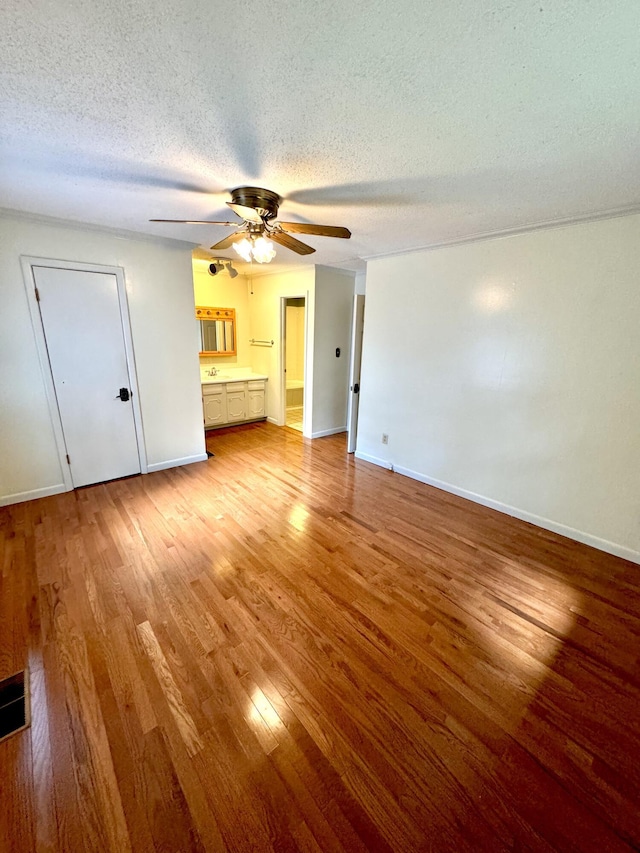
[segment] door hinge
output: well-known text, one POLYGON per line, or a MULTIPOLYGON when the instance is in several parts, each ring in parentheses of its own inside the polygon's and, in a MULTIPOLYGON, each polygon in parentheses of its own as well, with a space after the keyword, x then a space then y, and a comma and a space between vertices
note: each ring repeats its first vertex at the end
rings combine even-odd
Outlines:
POLYGON ((70 465, 70 459, 69 454, 66 454, 66 460, 68 465, 70 465))
POLYGON ((37 302, 40 302, 40 296, 39 291, 37 287, 35 287, 35 294, 37 302))

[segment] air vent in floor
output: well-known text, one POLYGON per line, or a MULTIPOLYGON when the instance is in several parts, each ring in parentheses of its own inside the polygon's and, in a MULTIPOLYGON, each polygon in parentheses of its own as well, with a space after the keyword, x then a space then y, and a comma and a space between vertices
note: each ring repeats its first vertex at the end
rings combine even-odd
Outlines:
POLYGON ((22 730, 28 726, 30 721, 29 716, 28 676, 24 670, 0 681, 0 741, 22 730))

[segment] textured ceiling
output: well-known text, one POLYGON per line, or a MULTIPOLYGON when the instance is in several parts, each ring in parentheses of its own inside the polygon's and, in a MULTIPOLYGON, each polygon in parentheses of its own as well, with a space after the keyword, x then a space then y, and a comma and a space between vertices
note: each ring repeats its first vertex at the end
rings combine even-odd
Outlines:
MULTIPOLYGON (((354 234, 350 241, 308 237, 318 251, 303 262, 352 265, 356 259, 547 221, 633 207, 640 201, 639 8, 638 0, 488 1, 478 0, 398 0, 386 2, 212 2, 208 0, 3 0, 0 10, 0 206, 47 215, 188 240, 207 246, 229 233, 225 228, 148 224, 148 218, 234 218, 224 206, 230 188, 247 183, 268 187, 283 195, 282 218, 348 226, 354 234)), ((298 256, 280 248, 276 262, 300 263, 298 256)))

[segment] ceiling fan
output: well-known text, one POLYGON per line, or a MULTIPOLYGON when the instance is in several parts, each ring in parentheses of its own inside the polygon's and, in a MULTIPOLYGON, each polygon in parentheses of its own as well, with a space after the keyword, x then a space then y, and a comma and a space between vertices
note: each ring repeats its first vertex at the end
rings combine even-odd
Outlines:
POLYGON ((232 200, 225 203, 241 218, 242 222, 232 222, 197 220, 152 219, 151 222, 165 222, 191 224, 209 224, 233 227, 237 230, 210 248, 214 251, 226 249, 232 245, 237 253, 247 262, 254 260, 260 263, 267 263, 273 259, 275 252, 272 241, 304 256, 315 252, 314 248, 291 236, 290 232, 294 233, 343 238, 348 239, 352 234, 347 228, 334 226, 277 221, 278 210, 283 199, 273 191, 256 187, 240 187, 231 191, 232 200))

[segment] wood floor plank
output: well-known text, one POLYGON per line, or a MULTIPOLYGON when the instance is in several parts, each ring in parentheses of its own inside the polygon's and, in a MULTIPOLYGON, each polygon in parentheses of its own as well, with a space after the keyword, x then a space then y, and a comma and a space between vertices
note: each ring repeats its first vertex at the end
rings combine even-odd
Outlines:
MULTIPOLYGON (((93 671, 87 649, 87 640, 70 614, 66 602, 67 591, 53 589, 48 599, 54 603, 52 620, 63 679, 66 708, 71 731, 73 772, 80 795, 78 802, 80 809, 80 828, 75 830, 82 832, 87 849, 120 849, 124 852, 131 849, 111 752, 106 733, 93 671)), ((73 598, 70 594, 72 608, 73 598)))
POLYGON ((46 688, 43 657, 32 654, 29 672, 31 711, 31 724, 30 733, 32 763, 29 771, 33 778, 34 796, 34 812, 36 847, 39 853, 46 851, 54 851, 58 849, 57 819, 55 797, 51 795, 54 789, 52 752, 51 747, 51 730, 49 724, 49 705, 46 688))
POLYGON ((17 735, 0 744, 0 850, 12 851, 18 849, 27 853, 36 853, 38 841, 37 837, 34 787, 30 771, 30 765, 33 760, 30 739, 24 735, 17 735))
POLYGON ((151 625, 148 621, 138 625, 138 632, 152 665, 167 701, 171 713, 184 741, 188 753, 192 757, 204 747, 194 721, 185 704, 184 699, 174 679, 164 654, 151 625))

